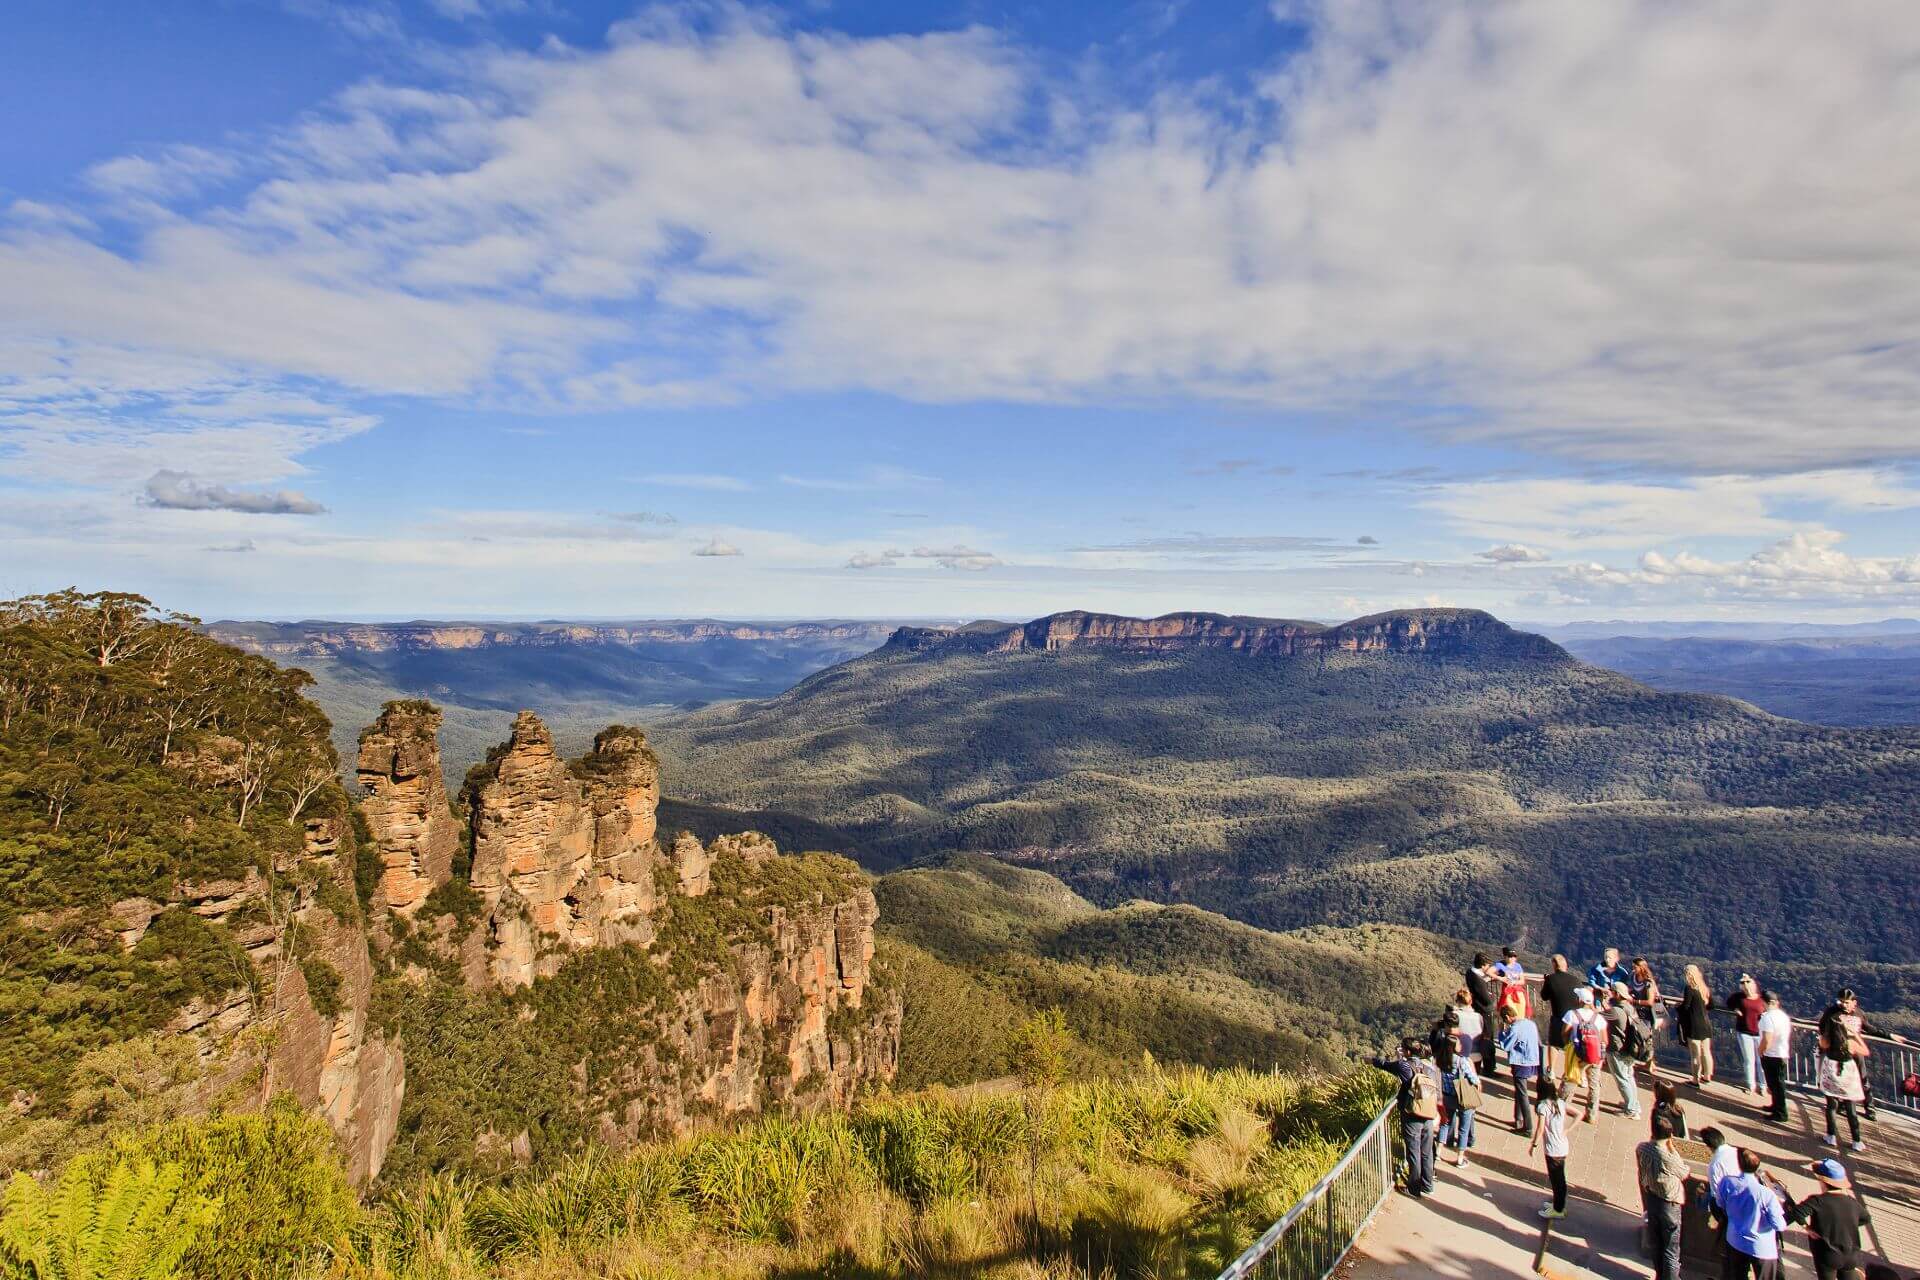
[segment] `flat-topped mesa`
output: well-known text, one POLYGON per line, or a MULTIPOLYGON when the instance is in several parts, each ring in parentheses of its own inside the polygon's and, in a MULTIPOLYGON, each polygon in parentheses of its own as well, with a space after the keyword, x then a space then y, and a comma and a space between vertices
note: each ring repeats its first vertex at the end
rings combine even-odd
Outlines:
POLYGON ((1509 657, 1566 658, 1564 651, 1542 637, 1518 632, 1483 611, 1464 609, 1422 609, 1384 613, 1333 626, 1304 621, 1197 613, 1175 613, 1147 619, 1078 611, 1058 613, 1023 624, 982 622, 951 631, 920 627, 899 627, 888 640, 888 649, 910 652, 987 652, 1052 651, 1087 648, 1135 652, 1181 652, 1199 649, 1218 649, 1270 657, 1291 657, 1338 652, 1452 654, 1483 653, 1509 657))
POLYGON ((364 794, 361 807, 381 861, 381 874, 372 898, 374 907, 410 918, 433 889, 448 881, 459 842, 459 823, 450 809, 443 781, 437 736, 442 714, 428 702, 394 701, 386 703, 378 720, 362 733, 355 771, 364 794))
POLYGON ((564 952, 629 941, 650 942, 658 891, 652 870, 663 860, 654 843, 659 787, 658 762, 639 730, 615 727, 601 733, 590 754, 571 764, 559 758, 547 727, 532 712, 516 716, 509 741, 468 777, 466 791, 472 830, 471 886, 480 897, 488 930, 486 968, 492 982, 516 987, 557 969, 564 952))

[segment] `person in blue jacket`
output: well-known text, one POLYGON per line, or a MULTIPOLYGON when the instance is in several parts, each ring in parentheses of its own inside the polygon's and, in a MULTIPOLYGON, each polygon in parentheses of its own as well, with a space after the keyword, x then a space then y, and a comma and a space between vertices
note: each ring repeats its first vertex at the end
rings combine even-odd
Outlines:
POLYGON ((1500 1036, 1499 1047, 1506 1053, 1514 1081, 1515 1103, 1514 1130, 1523 1136, 1531 1136, 1533 1125, 1533 1110, 1531 1092, 1541 1070, 1541 1041, 1537 1024, 1532 1019, 1516 1019, 1508 1024, 1500 1036))

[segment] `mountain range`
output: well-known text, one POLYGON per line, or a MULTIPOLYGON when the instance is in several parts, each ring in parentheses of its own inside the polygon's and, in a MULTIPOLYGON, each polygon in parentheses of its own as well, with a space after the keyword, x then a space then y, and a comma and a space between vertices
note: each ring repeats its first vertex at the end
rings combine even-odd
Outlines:
POLYGON ((1589 955, 1605 945, 1726 960, 1920 959, 1920 926, 1903 914, 1864 913, 1863 904, 1914 900, 1920 871, 1920 730, 1830 728, 1783 719, 1726 697, 1658 691, 1473 610, 1417 610, 1335 625, 1188 614, 1145 620, 1079 613, 950 629, 900 628, 881 649, 819 672, 775 698, 712 707, 656 722, 650 730, 683 800, 798 816, 845 832, 844 846, 878 868, 969 850, 1049 872, 1095 904, 1187 903, 1271 930, 1384 923, 1589 955))

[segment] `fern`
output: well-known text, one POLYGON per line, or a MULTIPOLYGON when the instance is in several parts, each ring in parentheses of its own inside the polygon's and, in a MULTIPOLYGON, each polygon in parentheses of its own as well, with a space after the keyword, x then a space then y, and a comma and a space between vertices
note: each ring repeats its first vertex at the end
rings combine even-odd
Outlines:
POLYGON ((183 1256, 218 1211, 218 1201, 186 1191, 184 1171, 177 1165, 141 1161, 116 1161, 98 1179, 85 1162, 76 1162, 50 1191, 26 1175, 15 1175, 0 1201, 0 1262, 7 1280, 175 1280, 183 1256))

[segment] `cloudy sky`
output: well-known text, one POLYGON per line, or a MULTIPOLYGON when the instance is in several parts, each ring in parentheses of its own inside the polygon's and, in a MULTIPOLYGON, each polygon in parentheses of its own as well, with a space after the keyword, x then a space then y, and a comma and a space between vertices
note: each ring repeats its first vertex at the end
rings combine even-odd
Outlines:
POLYGON ((1190 608, 1328 618, 1418 604, 1472 604, 1515 617, 1875 618, 1920 610, 1920 9, 1907 0, 1134 2, 611 5, 593 0, 206 0, 15 0, 0 48, 0 596, 72 584, 133 589, 207 616, 1031 615, 1072 606, 1145 613, 1190 608))

